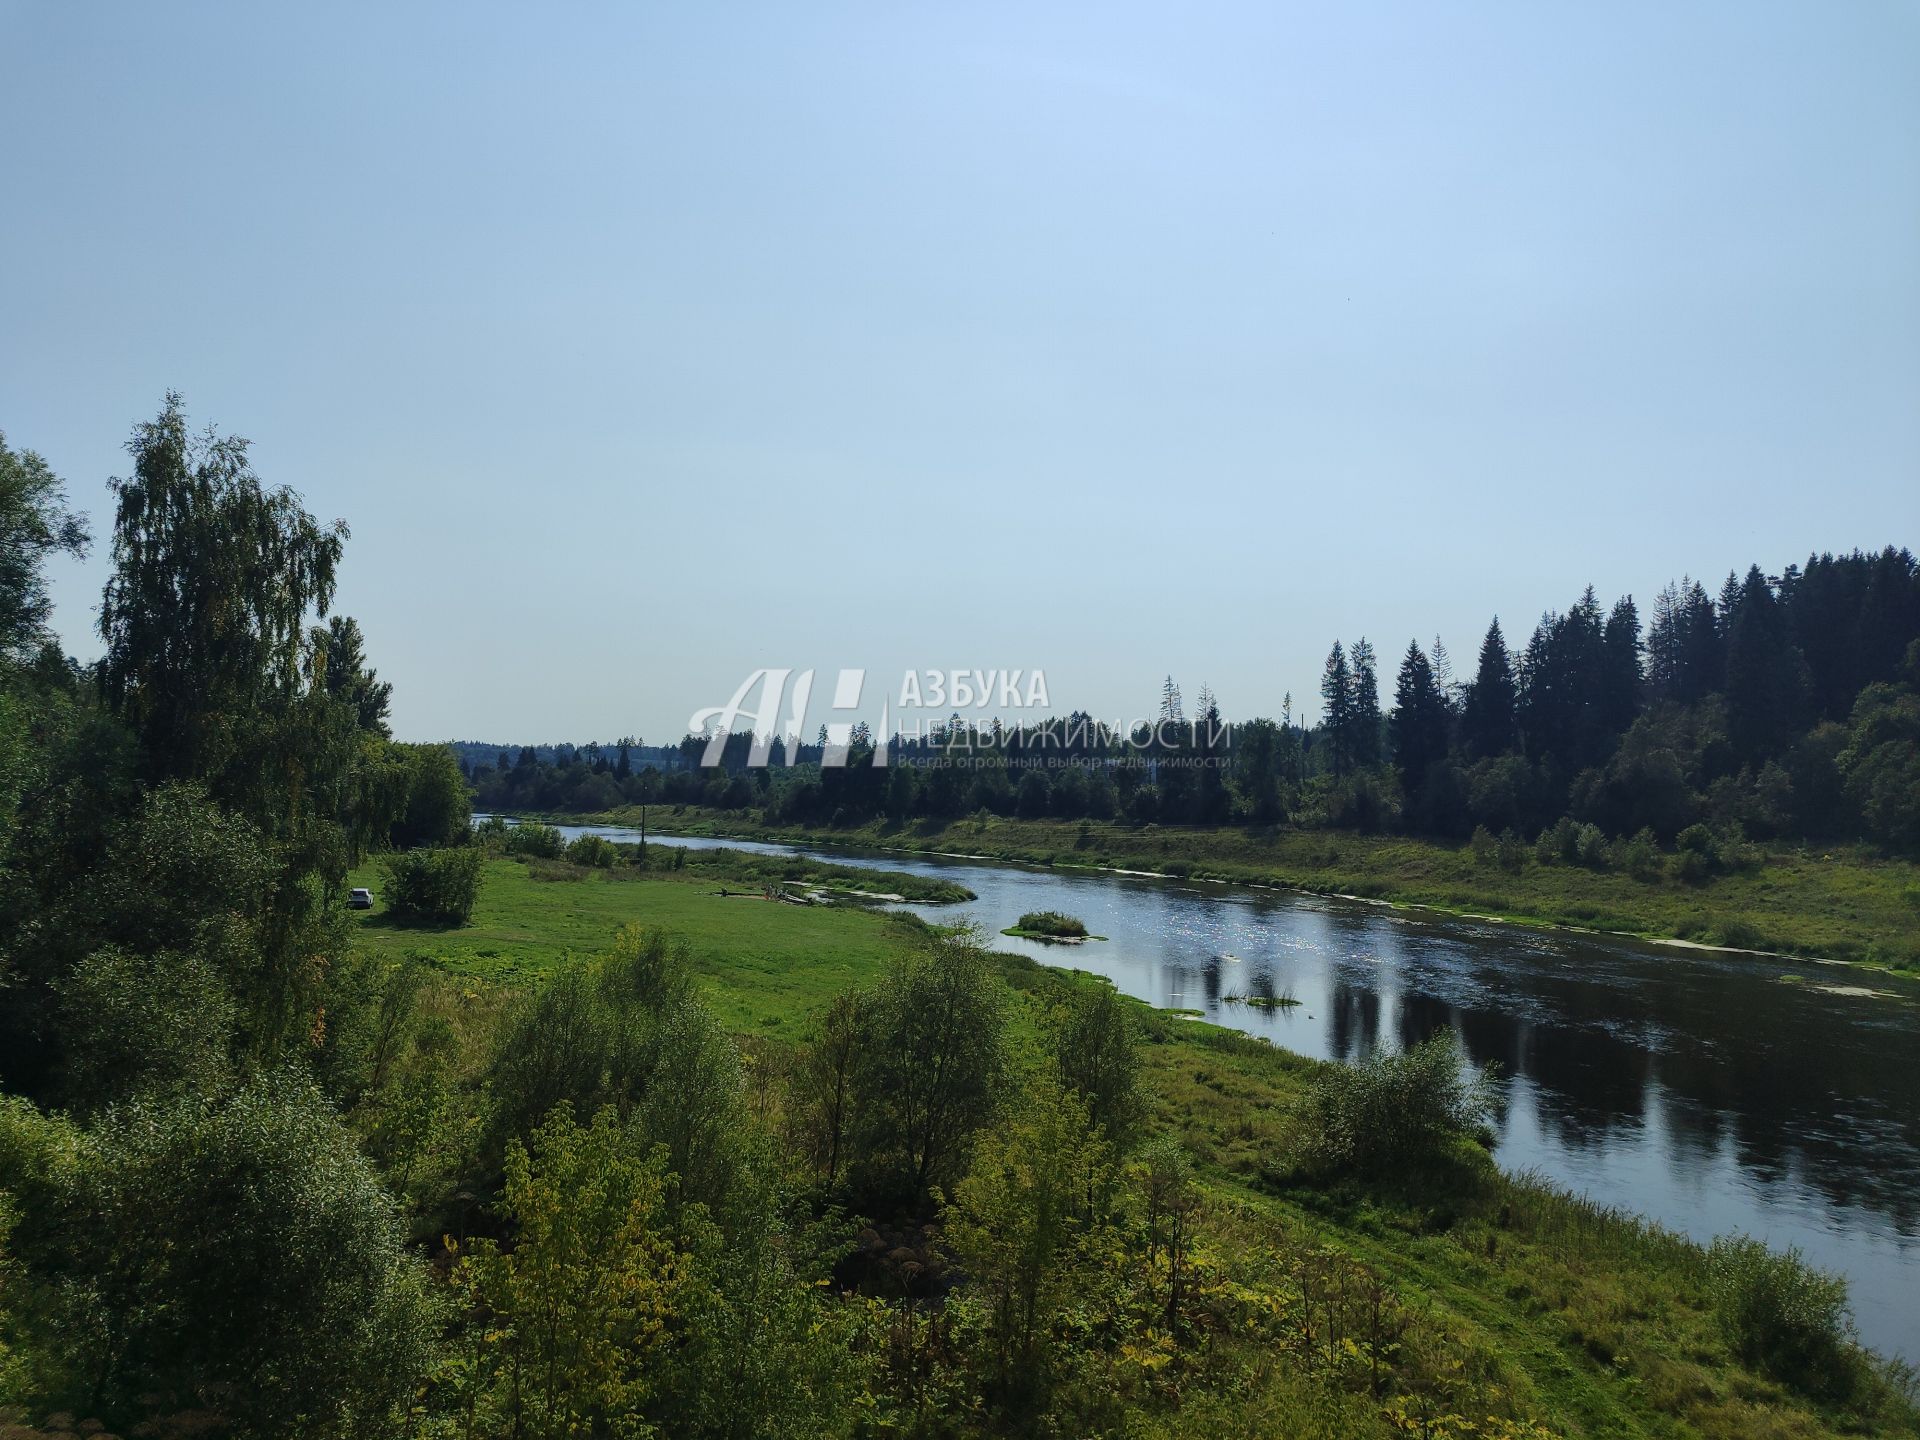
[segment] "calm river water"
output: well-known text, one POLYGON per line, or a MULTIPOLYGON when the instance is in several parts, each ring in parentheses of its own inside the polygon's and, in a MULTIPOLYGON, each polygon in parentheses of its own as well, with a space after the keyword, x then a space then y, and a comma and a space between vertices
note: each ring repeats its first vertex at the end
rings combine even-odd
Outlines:
MULTIPOLYGON (((650 835, 658 843, 811 854, 840 863, 952 877, 978 893, 975 903, 921 910, 930 918, 974 920, 1004 949, 1105 975, 1124 991, 1161 1007, 1186 1008, 1304 1055, 1346 1061, 1452 1029, 1475 1063, 1497 1062, 1507 1100, 1495 1157, 1510 1170, 1531 1170, 1598 1201, 1638 1212, 1703 1241, 1730 1231, 1746 1232, 1847 1276, 1862 1337, 1875 1348, 1920 1363, 1920 985, 1850 968, 1779 962, 1450 919, 1286 892, 951 859, 650 835), (1023 912, 1045 908, 1076 915, 1107 942, 1055 948, 996 935, 1023 912), (1303 1004, 1283 1010, 1227 1003, 1227 997, 1291 992, 1303 1004)), ((639 833, 619 827, 560 827, 634 842, 639 833)))

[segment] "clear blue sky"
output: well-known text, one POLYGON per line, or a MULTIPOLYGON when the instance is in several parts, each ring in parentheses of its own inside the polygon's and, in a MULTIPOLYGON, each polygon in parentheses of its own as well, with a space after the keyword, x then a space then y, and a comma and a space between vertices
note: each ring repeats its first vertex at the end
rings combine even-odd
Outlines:
MULTIPOLYGON (((405 738, 668 738, 757 665, 1045 668, 1053 701, 1114 717, 1150 706, 1166 671, 1240 718, 1312 695, 1331 639, 1370 635, 1389 668, 1410 637, 1443 633, 1461 668, 1496 610, 1515 639, 1591 580, 1603 597, 1819 549, 1920 542, 1920 14, 1914 3, 1236 5, 157 5, 0 2, 0 429, 53 462, 105 538, 125 433, 177 386, 196 417, 252 437, 259 471, 354 527, 339 598, 361 620, 405 738)), ((89 657, 105 546, 55 577, 63 637, 89 657)))

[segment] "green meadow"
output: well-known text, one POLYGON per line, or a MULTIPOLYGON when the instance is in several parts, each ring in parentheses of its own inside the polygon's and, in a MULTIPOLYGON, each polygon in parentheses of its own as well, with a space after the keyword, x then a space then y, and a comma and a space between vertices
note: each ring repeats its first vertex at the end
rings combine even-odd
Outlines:
MULTIPOLYGON (((1247 1395, 1194 1394, 1178 1434, 1353 1434, 1807 1437, 1861 1432, 1912 1433, 1913 1416, 1893 1390, 1875 1387, 1872 1411, 1824 1401, 1762 1374, 1733 1355, 1715 1317, 1706 1252, 1694 1243, 1495 1168, 1473 1144, 1445 1164, 1418 1167, 1388 1179, 1324 1181, 1296 1163, 1304 1108, 1324 1067, 1245 1036, 1127 1000, 1138 1030, 1151 1133, 1176 1140, 1192 1158, 1205 1195, 1210 1250, 1200 1263, 1231 1271, 1236 1247, 1283 1255, 1311 1317, 1313 1286, 1388 1283, 1396 1315, 1416 1316, 1419 1339, 1507 1419, 1483 1433, 1466 1416, 1396 1416, 1319 1386, 1352 1357, 1319 1358, 1318 1345, 1342 1346, 1338 1335, 1317 1337, 1279 1373, 1250 1348, 1247 1395)), ((799 905, 723 895, 725 861, 701 870, 592 869, 489 859, 471 924, 437 931, 396 927, 378 912, 357 916, 359 946, 376 957, 427 959, 451 989, 489 1005, 500 992, 534 988, 567 959, 603 952, 621 926, 660 927, 684 943, 705 999, 754 1061, 777 1071, 813 1041, 835 994, 876 981, 888 963, 926 941, 922 923, 851 904, 799 905)), ((1002 955, 1011 1035, 1023 1067, 1037 1071, 1049 1016, 1077 989, 1104 981, 1002 955)), ((354 881, 378 887, 377 867, 367 866, 354 881)))

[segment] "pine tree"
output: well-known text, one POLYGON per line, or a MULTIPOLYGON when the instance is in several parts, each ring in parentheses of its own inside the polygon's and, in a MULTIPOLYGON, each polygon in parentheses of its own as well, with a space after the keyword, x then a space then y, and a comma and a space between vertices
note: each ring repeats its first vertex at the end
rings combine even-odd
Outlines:
POLYGON ((1321 686, 1323 705, 1321 728, 1330 744, 1333 774, 1343 776, 1352 765, 1352 678, 1342 643, 1336 640, 1325 664, 1321 686))
POLYGON ((1487 758, 1506 754, 1517 748, 1516 698, 1517 692, 1512 659, 1496 615, 1489 626, 1480 649, 1477 671, 1463 706, 1462 739, 1469 754, 1475 758, 1487 758))
POLYGON ((1720 690, 1724 686, 1725 650, 1715 608, 1702 585, 1695 580, 1687 590, 1683 626, 1685 652, 1682 673, 1683 684, 1679 699, 1690 704, 1720 690))
POLYGON ((1648 629, 1646 648, 1647 661, 1645 679, 1648 698, 1657 701, 1678 699, 1684 660, 1684 636, 1685 612, 1682 588, 1670 580, 1656 595, 1652 620, 1648 629))
POLYGON ((1382 724, 1375 653, 1369 642, 1363 637, 1352 648, 1352 691, 1351 722, 1353 737, 1350 743, 1351 755, 1357 766, 1368 767, 1381 761, 1382 724))
POLYGON ((1643 681, 1639 617, 1631 594, 1616 602, 1607 620, 1602 640, 1603 679, 1599 699, 1604 728, 1609 735, 1621 735, 1631 726, 1639 711, 1643 681))
POLYGON ((1181 692, 1170 674, 1165 679, 1159 713, 1159 719, 1163 722, 1183 722, 1184 716, 1181 692))
POLYGON ((1428 656, 1435 683, 1450 709, 1457 708, 1460 688, 1452 671, 1449 653, 1440 636, 1436 633, 1428 656))
POLYGON ((392 684, 378 681, 376 671, 366 664, 361 631, 352 616, 331 616, 326 627, 315 627, 312 636, 313 647, 324 654, 325 664, 324 682, 329 695, 354 709, 359 728, 386 737, 391 736, 387 721, 392 684))
POLYGON ((1401 774, 1403 790, 1410 799, 1423 790, 1430 768, 1447 755, 1449 710, 1428 658, 1414 641, 1410 643, 1398 673, 1393 714, 1390 721, 1394 750, 1394 764, 1401 774))
POLYGON ((1194 800, 1195 820, 1202 824, 1217 824, 1227 818, 1230 802, 1225 786, 1223 768, 1226 750, 1223 718, 1210 688, 1203 685, 1191 749, 1200 766, 1196 775, 1194 800))
POLYGON ((1804 661, 1794 646, 1778 601, 1758 565, 1752 567, 1741 587, 1727 639, 1725 687, 1729 737, 1739 758, 1756 767, 1769 756, 1780 753, 1798 732, 1807 688, 1804 661))

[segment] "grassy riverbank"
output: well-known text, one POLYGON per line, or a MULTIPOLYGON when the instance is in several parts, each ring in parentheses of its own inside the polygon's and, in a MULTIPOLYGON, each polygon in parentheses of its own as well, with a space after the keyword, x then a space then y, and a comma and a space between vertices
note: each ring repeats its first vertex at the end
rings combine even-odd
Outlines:
MULTIPOLYGON (((1321 831, 1214 829, 991 818, 895 826, 882 821, 849 829, 804 830, 761 825, 753 813, 655 806, 647 814, 653 830, 667 832, 956 853, 1037 864, 1152 871, 1202 879, 1285 886, 1321 893, 1351 895, 1532 924, 1572 926, 1652 938, 1848 961, 1911 971, 1920 968, 1920 866, 1857 849, 1786 847, 1756 850, 1749 865, 1689 883, 1664 873, 1651 879, 1526 858, 1513 870, 1477 858, 1471 848, 1406 838, 1321 831)), ((590 817, 600 823, 639 824, 637 808, 590 817)))
MULTIPOLYGON (((1256 1040, 1128 1001, 1140 1033, 1152 1132, 1176 1137, 1192 1156, 1205 1193, 1204 1236, 1194 1262, 1204 1284, 1246 1286, 1238 1257, 1256 1251, 1285 1259, 1275 1303, 1298 1290, 1311 1336, 1301 1351, 1246 1345, 1246 1387, 1181 1397, 1180 1426, 1140 1434, 1505 1435, 1807 1437, 1847 1433, 1913 1433, 1911 1416, 1884 1393, 1871 1414, 1834 1409, 1751 1371, 1734 1358, 1714 1321, 1704 1251, 1691 1243, 1496 1170, 1474 1151, 1443 1167, 1381 1183, 1318 1184, 1292 1162, 1304 1097, 1321 1066, 1256 1040), (1364 1384, 1341 1390, 1336 1371, 1363 1362, 1335 1334, 1313 1331, 1316 1304, 1347 1304, 1371 1279, 1412 1328, 1393 1347, 1393 1363, 1431 1371, 1506 1417, 1498 1430, 1441 1424, 1423 1431, 1366 1399, 1364 1384)), ((849 985, 867 984, 925 933, 917 921, 854 907, 802 906, 716 895, 713 874, 674 869, 585 871, 565 880, 517 860, 488 861, 473 923, 447 931, 395 928, 379 912, 355 917, 362 948, 380 957, 422 956, 484 1011, 499 992, 535 984, 566 955, 598 951, 623 924, 664 927, 685 941, 704 995, 752 1057, 755 1075, 776 1075, 816 1033, 831 997, 849 985)), ((1000 964, 1023 1064, 1034 1065, 1049 1011, 1076 987, 1104 982, 1006 956, 1000 964)), ((356 883, 378 883, 371 868, 356 883)))

